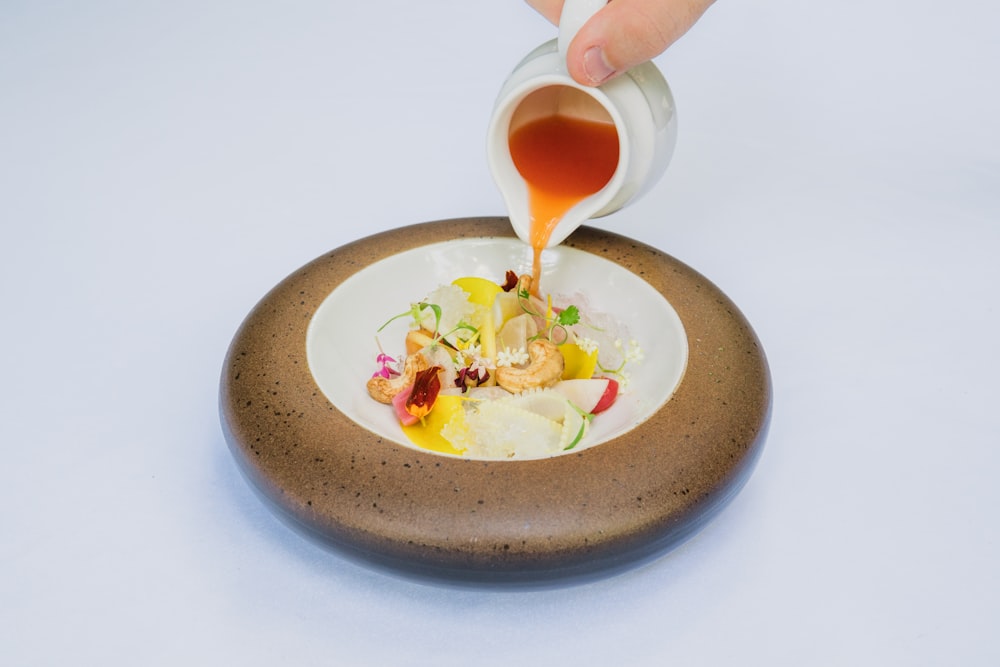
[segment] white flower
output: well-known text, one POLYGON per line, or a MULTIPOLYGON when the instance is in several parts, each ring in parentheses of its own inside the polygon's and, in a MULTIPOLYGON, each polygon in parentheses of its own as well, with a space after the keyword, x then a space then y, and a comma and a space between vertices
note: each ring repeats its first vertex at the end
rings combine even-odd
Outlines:
POLYGON ((594 352, 598 349, 598 345, 596 341, 590 338, 578 336, 574 339, 576 344, 585 354, 590 354, 594 352))
POLYGON ((489 368, 490 368, 489 361, 478 355, 476 355, 471 361, 468 366, 471 371, 484 371, 488 372, 489 368))
POLYGON ((635 340, 630 340, 625 355, 625 362, 634 363, 642 361, 645 358, 644 353, 635 340))
POLYGON ((459 348, 456 353, 455 358, 456 366, 461 368, 471 365, 481 354, 481 349, 479 345, 473 344, 463 349, 461 348, 462 342, 458 343, 459 348))
POLYGON ((512 351, 509 347, 505 347, 504 350, 498 352, 496 366, 499 367, 513 366, 527 363, 529 359, 528 355, 524 347, 520 347, 512 351))

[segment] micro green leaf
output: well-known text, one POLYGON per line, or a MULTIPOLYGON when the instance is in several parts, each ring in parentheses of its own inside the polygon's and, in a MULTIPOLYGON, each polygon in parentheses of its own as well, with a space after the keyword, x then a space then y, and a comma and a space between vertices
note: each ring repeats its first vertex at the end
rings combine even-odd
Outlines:
POLYGON ((570 326, 579 322, 580 320, 580 314, 578 308, 574 305, 570 305, 556 315, 556 323, 562 326, 570 326))

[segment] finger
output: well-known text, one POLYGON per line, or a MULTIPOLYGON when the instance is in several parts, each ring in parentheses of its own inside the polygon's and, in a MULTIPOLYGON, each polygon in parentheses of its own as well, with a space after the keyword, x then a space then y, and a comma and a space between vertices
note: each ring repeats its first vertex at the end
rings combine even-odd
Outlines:
POLYGON ((586 85, 598 85, 629 69, 660 54, 686 32, 711 5, 714 0, 612 0, 608 5, 594 15, 580 30, 570 46, 567 55, 568 70, 575 80, 586 85))

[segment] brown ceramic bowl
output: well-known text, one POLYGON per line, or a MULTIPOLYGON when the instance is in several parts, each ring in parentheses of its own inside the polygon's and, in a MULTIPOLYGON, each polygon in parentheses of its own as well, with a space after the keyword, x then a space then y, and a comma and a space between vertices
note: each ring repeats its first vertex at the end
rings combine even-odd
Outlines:
POLYGON ((638 425, 593 447, 551 458, 519 461, 473 460, 416 449, 359 424, 334 405, 317 385, 307 357, 306 336, 314 313, 336 288, 363 268, 399 253, 456 239, 513 237, 507 218, 476 218, 427 223, 378 234, 338 248, 294 272, 266 295, 247 317, 232 342, 223 369, 220 396, 222 424, 232 454, 256 490, 288 523, 344 553, 397 571, 449 581, 536 584, 607 575, 662 554, 706 524, 743 487, 764 444, 772 398, 767 362, 754 332, 733 303, 699 273, 654 248, 615 234, 583 227, 563 244, 612 261, 644 280, 670 304, 684 325, 688 356, 683 378, 671 397, 638 425))

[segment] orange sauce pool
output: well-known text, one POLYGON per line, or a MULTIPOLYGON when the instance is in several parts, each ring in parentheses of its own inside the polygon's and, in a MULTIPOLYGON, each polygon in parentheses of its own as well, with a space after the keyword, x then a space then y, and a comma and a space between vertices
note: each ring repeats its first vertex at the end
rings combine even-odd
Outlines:
POLYGON ((612 123, 587 120, 560 115, 551 115, 530 122, 514 130, 509 137, 509 146, 512 159, 528 188, 530 220, 530 239, 534 254, 531 290, 537 294, 541 270, 541 252, 546 246, 553 230, 574 205, 603 188, 611 179, 617 169, 619 156, 619 141, 616 128, 612 123))

